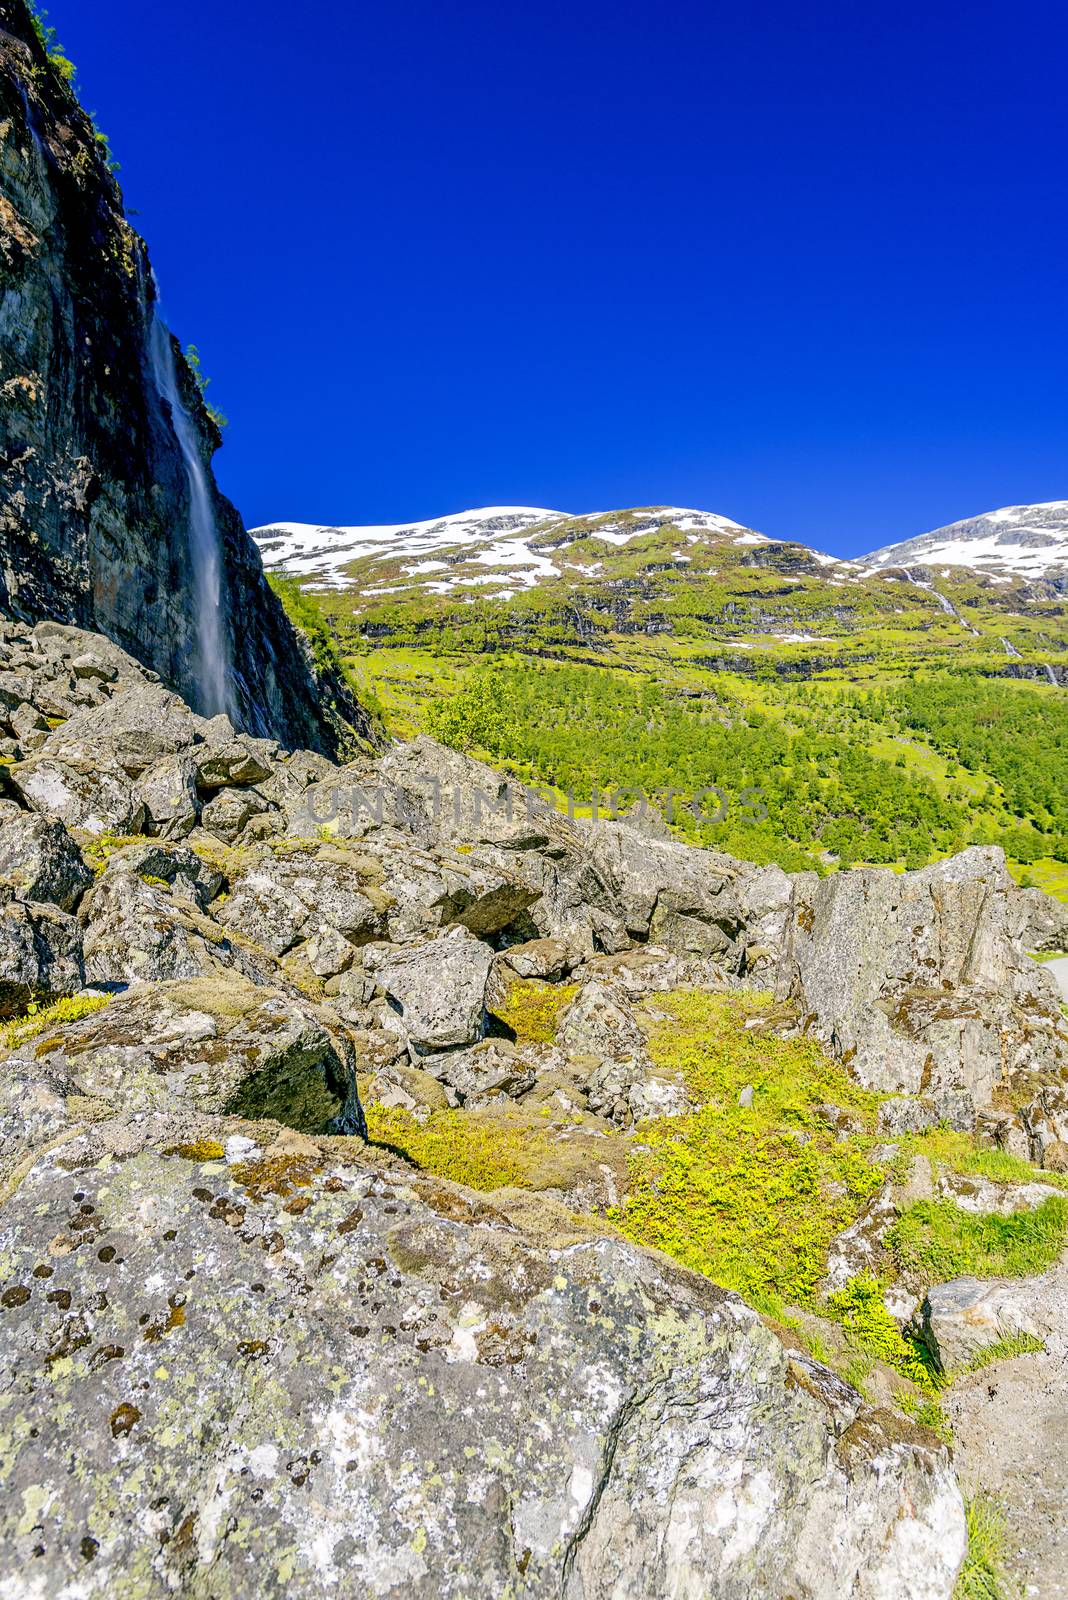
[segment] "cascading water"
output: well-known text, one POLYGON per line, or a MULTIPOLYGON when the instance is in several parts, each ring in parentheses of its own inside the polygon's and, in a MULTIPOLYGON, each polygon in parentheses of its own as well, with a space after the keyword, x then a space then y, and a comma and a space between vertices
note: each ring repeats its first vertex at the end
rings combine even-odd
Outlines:
POLYGON ((1050 683, 1055 687, 1060 687, 1060 684, 1052 665, 1045 663, 1045 670, 1050 683))
POLYGON ((231 664, 223 602, 221 546, 211 496, 193 422, 180 397, 171 334, 154 307, 149 338, 149 356, 156 389, 169 412, 184 463, 189 491, 189 536, 194 585, 194 618, 197 647, 196 679, 200 712, 210 716, 221 712, 233 715, 234 705, 231 664))
POLYGON ((935 589, 932 583, 922 582, 914 577, 908 569, 903 566, 902 571, 910 584, 932 595, 946 614, 951 615, 964 630, 975 636, 979 636, 979 630, 966 620, 948 598, 935 589))

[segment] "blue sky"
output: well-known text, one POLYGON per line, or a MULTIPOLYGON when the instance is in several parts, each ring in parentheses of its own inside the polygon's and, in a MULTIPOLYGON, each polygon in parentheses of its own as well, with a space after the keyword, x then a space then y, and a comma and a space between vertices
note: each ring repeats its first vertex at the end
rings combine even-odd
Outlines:
POLYGON ((1003 503, 1068 497, 1068 100, 1063 87, 1068 28, 1064 5, 685 3, 356 3, 328 0, 305 10, 267 0, 145 6, 144 0, 52 0, 50 19, 79 68, 81 95, 111 137, 133 219, 148 240, 174 331, 199 346, 215 400, 232 420, 215 470, 251 525, 270 520, 389 522, 504 501, 581 511, 650 503, 693 505, 849 555, 1003 503))

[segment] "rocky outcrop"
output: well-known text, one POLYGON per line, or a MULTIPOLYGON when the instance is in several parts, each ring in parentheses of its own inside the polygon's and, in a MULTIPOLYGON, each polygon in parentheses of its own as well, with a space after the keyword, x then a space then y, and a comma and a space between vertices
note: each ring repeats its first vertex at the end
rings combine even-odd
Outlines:
MULTIPOLYGON (((203 710, 223 709, 203 702, 197 657, 194 555, 190 540, 191 489, 171 407, 152 379, 149 344, 158 310, 145 246, 124 217, 121 192, 90 120, 45 54, 23 0, 5 0, 0 10, 0 117, 4 130, 0 176, 0 601, 24 619, 52 618, 105 633, 203 710)), ((177 345, 172 352, 181 404, 193 422, 195 445, 222 551, 226 646, 232 671, 235 715, 242 726, 290 745, 334 749, 346 731, 323 723, 310 652, 301 645, 264 577, 257 549, 211 476, 210 459, 221 438, 177 345)), ((358 735, 371 736, 371 724, 349 696, 343 708, 358 735)))
POLYGON ((1053 982, 1019 948, 1021 921, 1019 897, 999 850, 975 848, 921 871, 899 875, 861 869, 798 884, 777 975, 778 995, 796 1004, 818 1034, 844 1059, 864 1086, 895 1094, 935 1096, 942 1114, 958 1126, 972 1127, 980 1110, 998 1128, 1001 1139, 1032 1160, 1068 1134, 1068 1031, 1053 982))
MULTIPOLYGON (((354 1051, 330 1014, 289 994, 228 975, 135 987, 88 1017, 53 1030, 9 1058, 14 1071, 29 1081, 36 1072, 67 1101, 92 1102, 97 1116, 108 1110, 130 1117, 144 1111, 182 1109, 273 1117, 291 1127, 313 1132, 334 1126, 345 1132, 364 1131, 356 1084, 354 1051)), ((17 1136, 17 1107, 12 1107, 8 1140, 17 1136)))
MULTIPOLYGON (((889 1179, 895 1144, 870 1152, 884 1182, 867 1189, 870 1136, 902 1141, 949 1120, 1055 1168, 1062 1163, 1063 1029, 1042 970, 1022 953, 1034 910, 1009 882, 998 852, 971 852, 919 874, 786 875, 605 822, 591 827, 558 816, 482 765, 422 738, 342 767, 200 716, 118 648, 77 628, 0 619, 0 1020, 12 1017, 0 1070, 0 1356, 17 1381, 6 1390, 17 1515, 0 1523, 0 1564, 21 1562, 27 1537, 47 1591, 78 1579, 90 1600, 133 1563, 149 1592, 263 1592, 263 1573, 284 1571, 286 1592, 314 1596, 358 1580, 368 1592, 489 1593, 681 1600, 692 1593, 949 1596, 961 1549, 961 1504, 943 1447, 904 1419, 893 1373, 872 1381, 881 1412, 729 1296, 616 1235, 634 1200, 635 1163, 684 1142, 707 1112, 719 1139, 770 1104, 759 1040, 820 1033, 861 1082, 900 1091, 880 1105, 802 1104, 782 1148, 820 1148, 865 1135, 858 1198, 820 1248, 825 1293, 892 1265, 894 1220, 917 1198, 989 1218, 1041 1206, 1055 1191, 1035 1175, 1009 1185, 911 1160, 909 1195, 889 1179), (403 1156, 422 1141, 493 1190, 489 1199, 418 1176, 403 1156), (697 1032, 674 1057, 663 1041, 692 1004, 736 1033, 729 1051, 697 1032), (120 1492, 100 1472, 104 1447, 125 1469, 120 1492), (379 1143, 365 1147, 361 1084, 379 1143), (74 1004, 42 1015, 31 1008, 59 994, 74 1004), (746 994, 776 981, 778 1004, 746 994)), ((900 1275, 886 1305, 903 1324, 938 1286, 900 1275)), ((689 1192, 666 1168, 665 1211, 689 1192)))
POLYGON ((104 1159, 117 1134, 107 1122, 78 1135, 28 1171, 2 1211, 5 1287, 0 1315, 8 1383, 0 1402, 10 1448, 0 1550, 6 1569, 31 1569, 43 1592, 110 1596, 136 1571, 144 1593, 327 1596, 356 1583, 366 1595, 426 1598, 500 1594, 594 1600, 696 1595, 932 1600, 949 1595, 964 1548, 963 1506, 942 1445, 875 1410, 809 1358, 791 1355, 739 1299, 620 1241, 566 1232, 534 1244, 490 1206, 448 1186, 377 1168, 350 1145, 278 1141, 265 1147, 222 1125, 207 1139, 156 1118, 125 1140, 119 1167, 104 1159))

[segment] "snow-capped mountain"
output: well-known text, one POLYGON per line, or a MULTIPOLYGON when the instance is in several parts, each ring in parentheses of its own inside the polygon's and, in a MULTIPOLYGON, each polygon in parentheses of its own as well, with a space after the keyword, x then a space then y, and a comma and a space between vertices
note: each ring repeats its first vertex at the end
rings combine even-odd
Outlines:
POLYGON ((281 522, 251 530, 267 569, 314 580, 315 587, 349 588, 384 594, 413 585, 436 593, 478 588, 502 598, 558 575, 554 552, 579 541, 598 540, 617 547, 666 526, 679 535, 678 561, 687 562, 686 544, 711 535, 743 546, 775 542, 721 515, 673 506, 575 516, 545 508, 497 505, 408 524, 340 527, 281 522), (376 575, 377 566, 388 563, 388 570, 376 575))
POLYGON ((862 560, 871 569, 915 563, 927 566, 965 566, 992 572, 1002 571, 1026 579, 1068 572, 1068 500, 1028 505, 1009 506, 948 525, 912 539, 884 547, 862 560))

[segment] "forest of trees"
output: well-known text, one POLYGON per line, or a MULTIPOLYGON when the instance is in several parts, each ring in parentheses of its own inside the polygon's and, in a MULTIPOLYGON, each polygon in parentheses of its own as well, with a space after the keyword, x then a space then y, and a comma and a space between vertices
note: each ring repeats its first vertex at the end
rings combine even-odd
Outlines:
POLYGON ((577 665, 508 658, 471 674, 460 692, 430 706, 429 730, 453 747, 482 751, 526 780, 550 784, 585 801, 620 790, 640 790, 652 799, 674 789, 673 820, 684 834, 754 860, 801 868, 826 852, 843 863, 901 861, 913 867, 972 842, 999 842, 1019 861, 1068 854, 1068 706, 1019 686, 947 675, 871 691, 847 690, 835 717, 811 715, 794 725, 733 698, 729 689, 671 694, 648 678, 577 665), (908 770, 903 759, 875 753, 867 742, 899 726, 988 782, 957 789, 908 770), (700 820, 687 808, 686 797, 713 785, 725 793, 726 817, 713 796, 706 799, 700 820))

